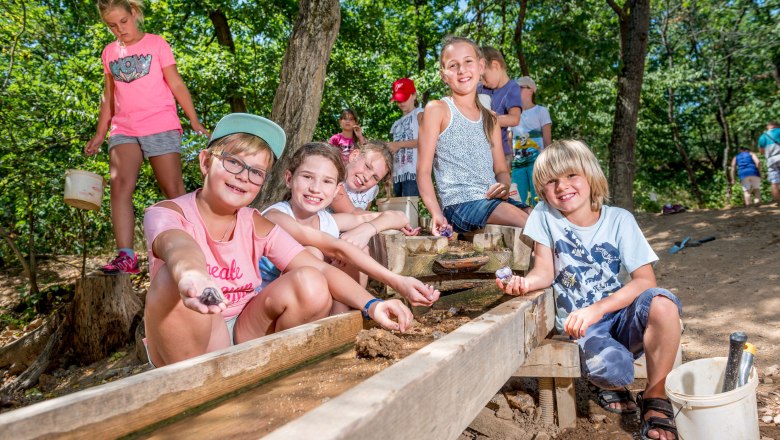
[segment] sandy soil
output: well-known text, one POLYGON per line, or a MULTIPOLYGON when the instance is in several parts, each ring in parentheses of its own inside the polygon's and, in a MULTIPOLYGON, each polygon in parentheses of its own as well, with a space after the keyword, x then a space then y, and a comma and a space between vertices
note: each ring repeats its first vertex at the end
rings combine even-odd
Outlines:
MULTIPOLYGON (((780 375, 768 376, 764 374, 780 361, 780 265, 777 261, 777 252, 780 241, 780 206, 766 205, 756 208, 737 208, 728 210, 692 211, 666 216, 641 213, 637 215, 640 225, 660 259, 655 269, 659 285, 667 288, 679 296, 683 304, 685 330, 682 341, 685 360, 727 355, 728 335, 734 331, 744 331, 758 348, 756 363, 762 382, 758 389, 759 418, 780 416, 780 375), (687 247, 674 254, 668 252, 673 244, 689 235, 694 241, 713 235, 716 239, 696 247, 687 247)), ((35 390, 19 396, 0 396, 6 410, 140 372, 146 369, 135 357, 135 347, 128 347, 110 358, 87 367, 80 367, 62 364, 45 376, 35 390)), ((533 415, 515 410, 515 423, 531 434, 538 427, 538 432, 551 437, 567 439, 606 438, 629 439, 638 426, 635 420, 626 420, 587 403, 587 391, 578 391, 580 416, 577 429, 560 432, 539 426, 533 415)), ((45 281, 51 283, 73 280, 79 275, 73 259, 58 258, 44 261, 45 281)), ((18 303, 18 288, 22 282, 18 270, 9 270, 0 275, 0 307, 6 308, 18 303)), ((760 423, 762 436, 780 440, 780 427, 774 423, 760 423)), ((5 328, 0 333, 0 345, 21 336, 25 329, 5 328)), ((472 431, 466 431, 463 438, 486 438, 472 431)), ((135 282, 141 289, 146 281, 140 276, 135 282)), ((643 383, 639 382, 630 388, 641 391, 643 383)), ((7 372, 1 372, 5 381, 12 377, 7 372)))

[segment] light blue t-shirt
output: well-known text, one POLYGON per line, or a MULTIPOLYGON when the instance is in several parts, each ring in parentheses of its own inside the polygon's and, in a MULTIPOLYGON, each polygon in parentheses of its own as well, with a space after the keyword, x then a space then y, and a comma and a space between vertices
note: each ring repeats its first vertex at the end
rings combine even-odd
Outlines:
POLYGON ((763 149, 766 159, 768 167, 773 167, 780 162, 780 128, 774 128, 763 133, 759 139, 759 148, 763 149))
POLYGON ((658 258, 642 233, 632 214, 622 208, 603 206, 598 221, 594 225, 587 227, 576 226, 567 220, 561 213, 544 202, 539 202, 527 220, 523 233, 540 244, 551 248, 553 254, 554 272, 553 288, 556 306, 556 327, 561 333, 566 318, 573 311, 593 304, 621 288, 630 278, 630 273, 646 264, 656 262, 658 258))

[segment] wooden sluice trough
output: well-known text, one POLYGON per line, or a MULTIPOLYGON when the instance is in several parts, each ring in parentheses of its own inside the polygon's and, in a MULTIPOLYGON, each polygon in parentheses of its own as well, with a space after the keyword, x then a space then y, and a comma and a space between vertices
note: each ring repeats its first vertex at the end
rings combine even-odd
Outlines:
POLYGON ((466 289, 482 284, 486 281, 493 283, 495 270, 508 265, 516 273, 524 273, 529 269, 531 252, 527 239, 522 239, 522 229, 507 226, 487 225, 485 229, 471 234, 464 234, 465 241, 448 239, 443 237, 425 236, 408 237, 394 231, 378 234, 379 243, 374 251, 376 258, 392 272, 417 278, 433 285, 440 290, 444 291, 466 289), (487 261, 474 270, 459 271, 442 268, 440 263, 449 258, 457 259, 459 253, 467 257, 478 256, 487 261))
MULTIPOLYGON (((198 357, 0 415, 0 439, 55 438, 177 437, 182 438, 262 438, 267 421, 256 416, 252 405, 262 405, 247 398, 257 384, 276 380, 312 361, 328 362, 335 353, 343 353, 365 326, 359 312, 353 311, 198 357), (226 404, 228 410, 216 411, 226 404)), ((411 438, 454 439, 464 430, 495 393, 524 363, 530 352, 543 341, 553 327, 554 314, 552 292, 547 290, 510 299, 363 381, 305 413, 293 411, 288 422, 264 436, 269 439, 314 438, 322 439, 411 438)))

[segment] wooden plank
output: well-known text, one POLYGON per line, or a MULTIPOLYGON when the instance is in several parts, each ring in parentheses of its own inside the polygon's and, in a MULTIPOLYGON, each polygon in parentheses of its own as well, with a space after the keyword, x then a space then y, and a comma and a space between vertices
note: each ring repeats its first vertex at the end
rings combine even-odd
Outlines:
POLYGON ((515 372, 515 376, 528 377, 555 377, 578 378, 581 374, 578 345, 573 341, 565 341, 553 339, 544 339, 530 354, 523 365, 515 372))
POLYGON ((461 433, 512 374, 523 362, 530 347, 526 347, 525 338, 517 336, 537 333, 527 331, 529 327, 544 326, 552 297, 550 291, 539 291, 504 303, 353 388, 265 437, 270 440, 307 438, 332 439, 453 439, 461 433))
POLYGON ((574 380, 568 377, 560 377, 554 379, 555 385, 555 393, 556 407, 558 419, 558 427, 563 429, 576 427, 576 400, 574 380))
POLYGON ((338 315, 194 358, 76 393, 36 404, 0 415, 0 438, 19 439, 48 437, 67 438, 113 438, 132 432, 289 369, 309 359, 329 353, 352 342, 364 325, 358 310, 346 314, 338 315))

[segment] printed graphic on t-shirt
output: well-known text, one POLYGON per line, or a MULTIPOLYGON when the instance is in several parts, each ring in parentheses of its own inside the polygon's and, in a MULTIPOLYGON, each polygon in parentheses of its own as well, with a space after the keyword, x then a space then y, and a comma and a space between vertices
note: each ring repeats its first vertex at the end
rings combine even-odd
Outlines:
POLYGON ((143 77, 149 74, 152 58, 152 54, 148 54, 146 55, 133 55, 117 59, 117 60, 109 62, 109 68, 116 82, 117 81, 128 83, 143 77))
POLYGON ((567 315, 577 309, 586 307, 602 299, 623 286, 617 278, 620 271, 620 251, 608 242, 594 245, 591 250, 587 250, 571 229, 565 228, 565 238, 555 242, 554 250, 556 259, 570 263, 559 270, 554 281, 561 290, 556 298, 559 309, 563 309, 563 315, 567 315))
MULTIPOLYGON (((243 278, 243 273, 233 258, 229 267, 223 267, 207 263, 207 271, 212 278, 235 282, 243 278)), ((227 301, 227 304, 231 304, 240 300, 250 293, 254 292, 255 288, 251 282, 244 284, 231 287, 225 285, 221 289, 227 301)))
MULTIPOLYGON (((411 117, 406 117, 400 120, 398 124, 394 127, 393 136, 393 141, 395 142, 411 140, 415 138, 412 124, 417 122, 414 115, 411 117)), ((413 150, 411 149, 403 148, 396 152, 397 165, 402 165, 413 162, 413 150)))

